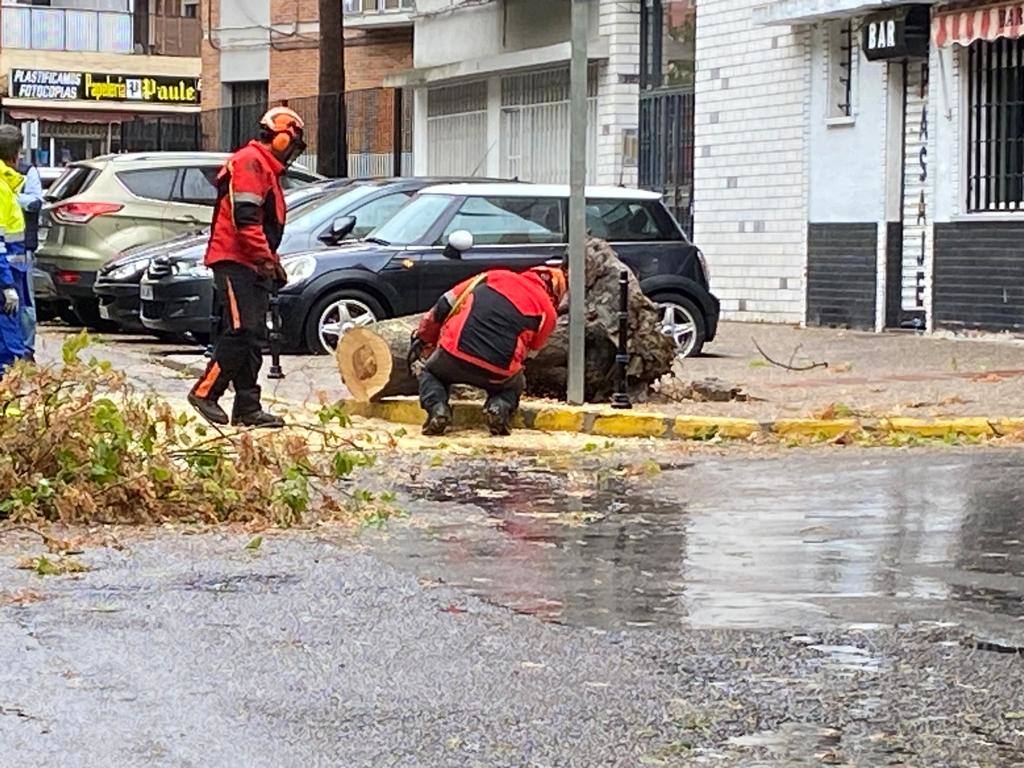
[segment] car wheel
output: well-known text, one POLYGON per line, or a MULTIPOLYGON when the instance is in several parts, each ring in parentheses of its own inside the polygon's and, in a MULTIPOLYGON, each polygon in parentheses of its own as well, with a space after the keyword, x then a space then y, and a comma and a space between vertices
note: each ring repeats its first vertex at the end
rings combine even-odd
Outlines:
POLYGON ((694 301, 681 294, 661 294, 653 298, 661 312, 661 323, 663 333, 673 339, 677 348, 677 354, 682 357, 698 356, 701 352, 706 338, 706 322, 703 314, 694 301))
POLYGON ((81 322, 88 329, 100 332, 116 332, 119 328, 118 323, 105 319, 100 316, 98 301, 87 299, 76 299, 73 303, 74 311, 81 322))
POLYGON ((352 289, 342 289, 327 295, 315 304, 307 320, 304 335, 307 348, 315 354, 333 354, 339 339, 344 333, 355 327, 364 327, 386 317, 384 309, 375 298, 363 292, 352 289))
POLYGON ((58 315, 60 319, 70 326, 82 326, 83 323, 80 317, 79 317, 70 303, 64 303, 59 306, 58 315))

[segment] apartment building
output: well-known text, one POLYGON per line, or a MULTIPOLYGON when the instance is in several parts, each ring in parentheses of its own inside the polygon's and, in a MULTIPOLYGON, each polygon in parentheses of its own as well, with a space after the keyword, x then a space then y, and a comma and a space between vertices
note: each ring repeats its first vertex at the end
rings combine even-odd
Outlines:
MULTIPOLYGON (((201 0, 202 21, 205 31, 202 52, 204 146, 231 149, 250 137, 258 116, 271 104, 287 103, 306 118, 310 151, 302 162, 315 167, 318 114, 325 101, 319 98, 320 30, 317 0, 201 0)), ((354 176, 382 175, 393 170, 395 110, 402 110, 401 97, 392 89, 382 88, 386 76, 411 66, 413 46, 413 0, 344 0, 345 56, 350 154, 349 173, 354 176)))
MULTIPOLYGON (((564 182, 568 181, 570 3, 547 0, 494 0, 490 2, 466 2, 462 0, 418 0, 415 16, 413 67, 386 79, 387 84, 409 90, 415 103, 413 136, 416 173, 513 177, 539 182, 564 182)), ((638 124, 640 45, 640 0, 594 0, 590 3, 589 32, 590 81, 588 114, 590 119, 588 166, 592 182, 634 184, 637 180, 636 143, 638 124)))
POLYGON ((25 124, 39 164, 59 166, 71 161, 131 148, 158 139, 160 145, 172 148, 176 142, 193 142, 192 116, 200 110, 200 78, 198 0, 52 0, 44 4, 27 0, 1 0, 0 5, 0 84, 3 120, 25 124))
POLYGON ((882 0, 701 0, 698 4, 695 235, 712 264, 714 287, 731 317, 873 329, 1024 331, 1024 2, 893 3, 882 0))

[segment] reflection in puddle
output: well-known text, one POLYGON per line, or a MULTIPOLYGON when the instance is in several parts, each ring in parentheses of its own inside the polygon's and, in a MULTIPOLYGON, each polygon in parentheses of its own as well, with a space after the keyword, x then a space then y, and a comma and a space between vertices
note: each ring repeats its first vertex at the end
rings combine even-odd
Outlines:
MULTIPOLYGON (((528 466, 517 469, 469 460, 428 489, 424 508, 422 486, 417 487, 416 514, 408 529, 394 529, 378 543, 382 554, 398 563, 415 562, 423 574, 454 584, 495 603, 550 620, 610 628, 638 625, 796 629, 944 619, 975 625, 994 638, 1024 633, 1024 515, 1019 514, 1024 488, 1015 454, 880 454, 863 461, 844 454, 793 455, 777 460, 708 462, 647 477, 628 477, 596 468, 555 472, 528 466)), ((853 652, 843 663, 864 667, 853 652)))

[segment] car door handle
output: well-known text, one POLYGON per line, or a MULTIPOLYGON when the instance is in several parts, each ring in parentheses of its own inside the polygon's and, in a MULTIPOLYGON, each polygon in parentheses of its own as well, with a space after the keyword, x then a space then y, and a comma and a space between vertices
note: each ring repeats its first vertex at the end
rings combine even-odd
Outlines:
POLYGON ((190 215, 185 215, 174 219, 175 222, 180 223, 196 225, 200 223, 199 219, 197 217, 190 215))

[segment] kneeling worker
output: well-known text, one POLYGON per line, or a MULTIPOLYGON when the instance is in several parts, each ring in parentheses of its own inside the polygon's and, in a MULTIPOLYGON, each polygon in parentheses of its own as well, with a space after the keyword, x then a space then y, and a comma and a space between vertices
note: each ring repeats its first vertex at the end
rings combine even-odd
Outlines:
POLYGON ((537 267, 522 273, 500 270, 492 270, 465 281, 443 295, 421 321, 410 348, 410 363, 427 358, 418 379, 420 402, 428 416, 422 432, 427 435, 442 435, 453 419, 448 396, 452 384, 465 384, 483 389, 488 394, 484 410, 490 432, 495 435, 507 435, 525 385, 523 366, 528 355, 543 348, 555 326, 558 307, 567 290, 566 274, 559 268, 537 267))

